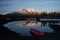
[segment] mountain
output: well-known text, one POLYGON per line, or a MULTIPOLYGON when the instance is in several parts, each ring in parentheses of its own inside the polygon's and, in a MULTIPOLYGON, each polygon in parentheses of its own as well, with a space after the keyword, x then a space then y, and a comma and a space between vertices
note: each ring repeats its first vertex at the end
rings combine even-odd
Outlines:
POLYGON ((31 17, 29 18, 33 17, 37 17, 42 15, 40 14, 47 14, 47 12, 40 10, 30 8, 28 9, 19 9, 17 12, 21 15, 25 17, 31 17))
POLYGON ((44 11, 43 11, 35 9, 30 8, 28 9, 19 9, 18 12, 21 13, 39 13, 40 14, 42 12, 46 12, 44 11))

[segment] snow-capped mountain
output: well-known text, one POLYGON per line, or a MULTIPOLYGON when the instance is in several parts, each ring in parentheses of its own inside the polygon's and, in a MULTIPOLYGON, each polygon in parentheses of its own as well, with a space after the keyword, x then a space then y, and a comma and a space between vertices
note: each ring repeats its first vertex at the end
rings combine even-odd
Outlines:
POLYGON ((31 9, 27 9, 28 12, 37 13, 43 12, 42 11, 35 9, 29 8, 31 9))
POLYGON ((27 10, 25 9, 19 9, 18 12, 21 13, 27 13, 27 10))
POLYGON ((39 13, 39 14, 43 12, 46 12, 44 11, 43 11, 35 9, 29 8, 31 9, 21 9, 17 11, 20 13, 39 13))

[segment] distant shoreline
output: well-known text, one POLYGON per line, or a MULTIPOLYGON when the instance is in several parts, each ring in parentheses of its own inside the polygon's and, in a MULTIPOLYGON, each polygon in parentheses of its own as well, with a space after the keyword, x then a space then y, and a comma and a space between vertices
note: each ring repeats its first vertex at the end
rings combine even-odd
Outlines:
POLYGON ((60 19, 41 19, 39 20, 46 21, 60 21, 60 19))

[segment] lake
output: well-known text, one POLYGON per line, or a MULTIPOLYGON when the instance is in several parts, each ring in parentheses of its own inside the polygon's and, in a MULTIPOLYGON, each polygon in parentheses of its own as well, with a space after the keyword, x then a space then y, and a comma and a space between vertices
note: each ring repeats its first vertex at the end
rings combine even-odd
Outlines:
MULTIPOLYGON (((19 22, 25 22, 28 20, 22 20, 24 21, 16 21, 10 22, 6 24, 3 25, 12 31, 15 31, 17 33, 21 36, 32 36, 29 30, 31 29, 29 28, 33 28, 43 32, 52 33, 55 31, 56 30, 54 30, 48 26, 50 24, 48 22, 44 24, 45 23, 40 22, 41 24, 41 25, 29 26, 21 26, 20 27, 19 22)), ((27 21, 32 22, 36 22, 36 20, 29 20, 27 21)))

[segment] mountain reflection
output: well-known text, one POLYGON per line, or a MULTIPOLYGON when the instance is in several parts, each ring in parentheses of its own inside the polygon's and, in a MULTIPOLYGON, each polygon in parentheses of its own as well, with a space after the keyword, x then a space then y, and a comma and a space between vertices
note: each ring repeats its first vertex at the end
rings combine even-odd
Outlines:
POLYGON ((35 25, 45 26, 46 23, 44 22, 36 22, 38 21, 34 22, 30 22, 26 21, 28 22, 19 22, 18 24, 21 26, 37 26, 35 25))

